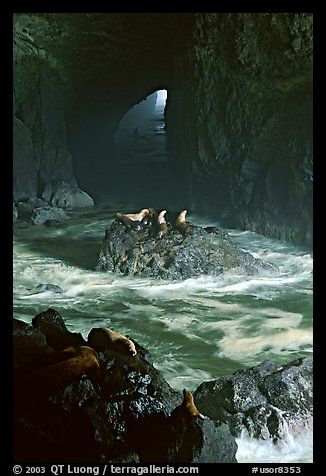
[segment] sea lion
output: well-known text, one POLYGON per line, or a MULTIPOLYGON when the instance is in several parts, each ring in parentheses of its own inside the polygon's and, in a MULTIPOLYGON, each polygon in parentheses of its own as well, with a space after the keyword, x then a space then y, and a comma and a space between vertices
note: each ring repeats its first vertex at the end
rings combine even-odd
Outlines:
POLYGON ((143 218, 141 221, 144 225, 148 225, 151 226, 156 223, 158 215, 157 211, 153 208, 148 208, 148 212, 143 218))
POLYGON ((171 416, 171 417, 175 418, 177 417, 184 418, 191 417, 189 418, 197 417, 201 419, 207 419, 204 415, 199 412, 195 405, 193 396, 191 392, 184 388, 183 393, 183 402, 172 411, 171 416))
POLYGON ((157 236, 158 238, 162 238, 164 235, 168 234, 168 227, 166 222, 165 215, 167 212, 167 210, 164 210, 159 213, 157 221, 158 225, 158 231, 157 236))
POLYGON ((93 348, 98 352, 102 352, 108 349, 113 350, 121 354, 131 356, 135 356, 137 353, 134 343, 129 338, 122 334, 105 327, 102 328, 93 328, 90 332, 88 336, 88 345, 93 348))
POLYGON ((18 388, 27 389, 30 391, 35 392, 36 396, 48 396, 65 387, 83 375, 92 375, 99 370, 99 363, 98 356, 94 349, 87 346, 82 346, 77 349, 71 346, 56 355, 51 356, 52 359, 58 359, 54 363, 50 363, 22 377, 18 383, 18 388))
POLYGON ((134 220, 130 218, 126 215, 119 213, 115 213, 114 217, 115 217, 117 221, 121 223, 128 229, 130 229, 136 231, 142 231, 143 229, 143 225, 138 221, 134 220))
POLYGON ((146 228, 147 233, 151 236, 155 236, 158 230, 158 215, 157 211, 153 208, 149 208, 149 214, 148 214, 143 218, 142 223, 146 228))
POLYGON ((150 213, 150 211, 148 208, 144 208, 146 209, 143 209, 139 212, 135 214, 125 214, 127 217, 134 221, 142 221, 144 217, 150 213))
POLYGON ((187 210, 183 210, 177 217, 175 222, 175 226, 183 235, 187 234, 191 232, 191 225, 190 223, 185 221, 185 217, 187 213, 187 210))
POLYGON ((70 357, 77 352, 76 347, 70 346, 65 349, 57 352, 53 351, 39 356, 31 361, 28 361, 26 358, 24 363, 14 370, 14 379, 16 382, 24 378, 33 372, 43 369, 47 366, 55 364, 70 357))

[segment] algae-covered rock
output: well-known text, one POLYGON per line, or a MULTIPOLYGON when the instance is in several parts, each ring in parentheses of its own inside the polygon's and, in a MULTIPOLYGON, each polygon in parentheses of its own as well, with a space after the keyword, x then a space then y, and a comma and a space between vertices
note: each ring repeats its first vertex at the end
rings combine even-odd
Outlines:
POLYGON ((276 267, 255 258, 249 253, 243 251, 234 243, 229 235, 219 228, 202 228, 194 225, 190 234, 183 235, 169 223, 169 233, 160 238, 145 227, 140 231, 129 230, 122 224, 115 220, 106 232, 97 266, 98 270, 114 271, 129 275, 167 279, 184 279, 206 275, 216 276, 232 270, 233 273, 252 275, 262 272, 277 272, 276 267))

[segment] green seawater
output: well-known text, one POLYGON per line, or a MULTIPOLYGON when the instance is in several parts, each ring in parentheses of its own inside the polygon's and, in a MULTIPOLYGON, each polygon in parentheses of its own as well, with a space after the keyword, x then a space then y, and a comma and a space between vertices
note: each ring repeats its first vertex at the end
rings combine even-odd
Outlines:
MULTIPOLYGON (((150 351, 158 368, 173 388, 180 390, 186 387, 194 391, 200 383, 245 367, 256 365, 267 359, 275 361, 281 365, 299 357, 312 355, 312 257, 308 249, 246 231, 227 230, 240 247, 258 257, 277 265, 280 273, 249 277, 229 274, 213 278, 207 276, 175 282, 130 277, 94 271, 105 230, 111 222, 114 211, 136 211, 136 206, 103 201, 92 209, 74 212, 63 227, 32 226, 20 220, 14 224, 14 317, 29 323, 36 314, 50 307, 54 308, 61 314, 70 330, 82 333, 85 338, 92 327, 107 326, 129 335, 150 351), (64 293, 40 292, 35 287, 41 283, 51 283, 61 287, 64 293)), ((243 439, 239 446, 239 460, 269 461, 262 443, 258 445, 263 455, 259 460, 256 443, 243 439)), ((298 452, 300 461, 311 461, 311 442, 299 445, 300 451, 287 448, 283 461, 291 459, 288 455, 298 452)), ((189 220, 196 224, 209 226, 218 224, 207 217, 190 215, 189 220)), ((281 459, 281 448, 274 458, 281 459)))

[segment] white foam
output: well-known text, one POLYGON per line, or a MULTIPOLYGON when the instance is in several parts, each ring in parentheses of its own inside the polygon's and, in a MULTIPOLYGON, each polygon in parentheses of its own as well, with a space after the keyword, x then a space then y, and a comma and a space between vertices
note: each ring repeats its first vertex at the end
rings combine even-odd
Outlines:
MULTIPOLYGON (((124 333, 129 333, 153 354, 156 367, 161 370, 171 386, 179 390, 186 388, 193 390, 203 381, 210 380, 244 366, 255 365, 269 358, 283 363, 304 353, 312 352, 312 331, 309 308, 312 290, 312 259, 308 251, 281 241, 268 239, 254 233, 231 230, 231 234, 242 249, 250 251, 254 256, 275 264, 280 268, 280 273, 247 277, 229 273, 215 277, 204 276, 175 282, 120 276, 114 273, 98 272, 76 265, 72 266, 57 258, 55 238, 60 237, 79 241, 85 238, 85 245, 79 243, 74 259, 78 259, 78 249, 85 253, 92 242, 100 249, 103 233, 111 220, 78 221, 71 218, 64 229, 29 227, 17 230, 14 246, 14 309, 18 318, 30 323, 33 315, 53 305, 64 317, 69 329, 82 333, 86 339, 90 327, 106 325, 124 333), (53 248, 49 247, 48 255, 35 247, 31 237, 38 239, 52 238, 53 248), (59 286, 63 291, 62 295, 48 291, 36 293, 36 286, 41 283, 49 283, 59 286), (24 243, 24 232, 29 242, 24 243)), ((244 436, 237 440, 239 445, 238 461, 287 462, 311 461, 311 443, 308 436, 306 440, 288 438, 282 448, 276 446, 270 441, 257 441, 244 436)), ((189 220, 204 226, 217 225, 210 219, 189 216, 189 220)), ((117 209, 121 209, 121 204, 117 204, 117 209)))
POLYGON ((295 437, 288 436, 286 440, 284 440, 278 444, 274 444, 271 439, 265 440, 260 440, 243 436, 237 439, 238 449, 236 457, 239 463, 309 463, 313 462, 313 435, 311 431, 295 437))
POLYGON ((257 356, 267 350, 271 353, 276 354, 280 354, 285 352, 289 353, 297 351, 306 347, 310 348, 312 344, 312 337, 313 339, 312 329, 295 329, 281 330, 272 334, 267 333, 249 337, 244 337, 238 329, 235 329, 218 341, 217 346, 219 355, 238 360, 245 359, 248 363, 253 356, 257 361, 257 356))

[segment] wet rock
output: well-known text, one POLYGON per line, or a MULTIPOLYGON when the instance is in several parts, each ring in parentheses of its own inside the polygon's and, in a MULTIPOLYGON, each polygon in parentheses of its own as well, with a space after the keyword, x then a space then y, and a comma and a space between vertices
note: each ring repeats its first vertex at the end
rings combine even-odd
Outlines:
POLYGON ((104 390, 108 390, 115 401, 127 398, 133 395, 138 404, 138 412, 146 411, 142 400, 143 396, 147 396, 152 397, 160 402, 161 407, 168 415, 180 401, 180 397, 178 393, 172 390, 160 373, 155 369, 153 365, 149 362, 139 353, 135 356, 124 356, 113 351, 107 351, 100 354, 102 366, 106 369, 101 386, 104 390))
POLYGON ((14 319, 13 322, 13 368, 16 369, 23 366, 28 365, 35 360, 42 357, 52 351, 47 344, 45 336, 41 331, 21 321, 14 319))
POLYGON ((48 184, 47 184, 43 192, 42 197, 49 201, 52 205, 58 207, 66 209, 82 208, 91 206, 95 205, 93 199, 85 192, 79 189, 75 183, 76 182, 68 182, 61 180, 56 180, 48 184))
POLYGON ((18 202, 17 206, 18 214, 19 218, 22 219, 30 218, 36 208, 48 207, 49 206, 48 202, 44 200, 37 197, 33 197, 25 201, 18 202))
POLYGON ((172 449, 170 446, 169 453, 172 463, 236 463, 237 444, 228 427, 225 423, 218 423, 208 419, 201 421, 196 418, 191 420, 180 420, 173 423, 173 429, 170 441, 172 442, 172 449))
POLYGON ((132 275, 165 279, 184 279, 204 275, 216 276, 230 270, 235 273, 251 275, 263 272, 277 272, 276 267, 253 257, 250 253, 243 251, 237 247, 228 234, 218 228, 212 227, 208 230, 194 225, 190 234, 182 235, 169 224, 169 233, 158 240, 150 227, 145 227, 140 232, 129 230, 121 223, 114 221, 106 232, 97 266, 97 270, 117 271, 127 275, 132 275))
POLYGON ((61 350, 69 346, 75 346, 86 345, 86 342, 80 333, 75 333, 69 332, 61 316, 52 308, 40 313, 33 318, 32 323, 33 327, 41 331, 46 337, 47 344, 57 350, 61 350))
POLYGON ((62 288, 59 287, 59 286, 49 283, 43 284, 45 283, 41 283, 37 285, 36 288, 39 292, 42 292, 49 291, 55 294, 62 294, 63 292, 62 288))
POLYGON ((34 225, 41 225, 50 220, 62 221, 68 218, 67 214, 61 208, 55 207, 45 206, 47 207, 41 207, 34 209, 34 210, 31 217, 31 223, 34 225))
POLYGON ((296 434, 304 431, 312 426, 313 405, 312 398, 312 358, 303 358, 292 362, 280 369, 271 362, 266 362, 258 366, 248 369, 242 369, 230 375, 222 377, 210 382, 204 382, 199 386, 194 395, 198 409, 206 415, 213 419, 227 422, 233 435, 238 436, 244 431, 253 437, 264 439, 271 438, 275 441, 283 439, 289 433, 296 434))
MULTIPOLYGON (((37 225, 46 224, 46 226, 58 226, 62 224, 67 217, 66 213, 61 209, 57 207, 52 206, 45 200, 41 198, 37 197, 33 197, 23 202, 18 202, 16 210, 19 219, 28 219, 32 224, 37 225)), ((14 210, 15 213, 15 207, 14 210)))
MULTIPOLYGON (((49 462, 55 458, 61 461, 102 462, 167 462, 235 462, 236 442, 226 426, 207 420, 203 423, 178 420, 171 416, 173 409, 181 403, 182 397, 171 388, 160 373, 152 364, 147 351, 136 343, 137 356, 125 356, 110 349, 98 355, 99 370, 95 372, 89 372, 90 366, 85 367, 85 372, 79 373, 69 365, 73 361, 80 365, 76 358, 79 354, 72 347, 40 360, 39 368, 20 373, 21 380, 30 383, 27 393, 36 397, 15 399, 14 426, 14 455, 20 460, 49 462), (66 382, 60 373, 63 369, 75 372, 73 381, 66 382), (59 382, 62 388, 56 388, 59 382)), ((51 309, 35 317, 33 323, 43 329, 48 338, 56 330, 58 339, 66 335, 66 327, 60 316, 51 309)), ((26 325, 17 322, 15 327, 25 329, 26 325)), ((16 392, 20 381, 16 382, 16 392)))
POLYGON ((219 463, 237 463, 236 454, 238 447, 235 440, 233 438, 227 425, 223 423, 218 424, 208 419, 200 423, 203 435, 199 445, 195 450, 191 463, 207 462, 208 463, 214 462, 219 463))

